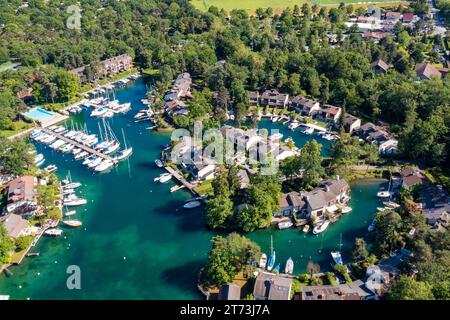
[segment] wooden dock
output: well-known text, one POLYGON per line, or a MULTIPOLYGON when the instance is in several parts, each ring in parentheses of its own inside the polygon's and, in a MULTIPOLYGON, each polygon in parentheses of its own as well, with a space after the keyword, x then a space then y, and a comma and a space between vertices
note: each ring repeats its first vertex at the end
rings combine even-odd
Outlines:
POLYGON ((93 154, 106 160, 109 160, 116 164, 118 163, 118 161, 109 156, 82 144, 78 142, 68 138, 58 133, 56 133, 46 128, 39 128, 46 133, 54 136, 66 142, 74 145, 74 146, 92 154, 93 154))
POLYGON ((186 180, 179 172, 171 167, 167 166, 164 166, 165 170, 167 171, 176 179, 190 191, 194 194, 198 196, 200 195, 194 190, 194 185, 193 185, 186 180))

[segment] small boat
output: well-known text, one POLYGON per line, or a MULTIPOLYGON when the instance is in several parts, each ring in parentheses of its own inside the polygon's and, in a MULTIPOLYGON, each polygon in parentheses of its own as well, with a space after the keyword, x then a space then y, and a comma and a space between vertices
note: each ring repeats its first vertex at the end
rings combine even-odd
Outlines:
POLYGON ((299 124, 297 121, 293 121, 295 122, 290 123, 288 127, 289 129, 293 131, 298 127, 300 126, 300 122, 299 124))
POLYGON ((331 222, 327 220, 325 221, 320 225, 315 227, 314 226, 313 233, 314 234, 318 234, 326 230, 330 223, 331 222))
POLYGON ((280 133, 276 133, 270 136, 269 137, 270 140, 275 141, 281 140, 283 136, 284 135, 280 133))
POLYGON ((273 123, 278 121, 279 118, 276 116, 271 119, 273 123))
POLYGON ((382 203, 386 206, 384 207, 386 207, 390 209, 395 209, 393 210, 400 208, 400 204, 396 203, 392 201, 386 201, 382 203))
POLYGON ((124 113, 128 112, 131 108, 131 103, 123 103, 125 104, 120 104, 116 109, 115 107, 115 112, 120 113, 124 113))
POLYGON ((122 150, 118 152, 114 158, 115 160, 120 161, 125 159, 131 155, 133 150, 133 148, 129 148, 122 150))
POLYGON ((74 210, 70 211, 69 211, 64 214, 64 215, 68 217, 68 216, 72 216, 76 214, 76 211, 74 210))
POLYGON ((274 267, 274 271, 278 272, 279 274, 280 270, 280 264, 279 263, 274 267))
POLYGON ((201 203, 200 201, 191 201, 187 203, 183 206, 183 208, 188 209, 190 209, 198 207, 202 204, 201 203))
POLYGON ((160 183, 164 183, 168 181, 172 178, 172 175, 168 173, 165 173, 161 175, 159 181, 160 183))
POLYGON ((173 192, 175 192, 181 189, 185 188, 185 186, 183 185, 176 185, 170 188, 170 190, 171 194, 173 192))
POLYGON ((75 189, 81 186, 82 184, 78 182, 70 182, 66 184, 62 187, 65 189, 75 189))
POLYGON ((349 206, 345 206, 341 211, 343 214, 348 213, 352 211, 352 208, 349 206))
POLYGON ((306 233, 309 231, 310 227, 310 226, 311 225, 307 224, 303 227, 302 231, 306 233))
POLYGON ((80 148, 75 148, 72 150, 72 154, 75 155, 80 154, 78 153, 82 152, 82 149, 80 148))
POLYGON ((46 172, 51 173, 57 170, 58 169, 56 165, 50 165, 48 166, 44 169, 46 172))
POLYGON ((280 230, 289 228, 293 226, 293 223, 290 221, 282 221, 278 223, 278 227, 280 230))
POLYGON ((377 192, 377 197, 382 198, 389 198, 392 194, 391 192, 387 190, 385 190, 377 192))
POLYGON ((83 152, 76 154, 78 155, 75 155, 74 159, 77 160, 83 159, 90 154, 86 151, 81 151, 83 152))
POLYGON ((108 170, 112 168, 114 164, 111 160, 103 160, 99 165, 94 168, 94 171, 99 172, 103 172, 108 170))
POLYGON ((83 161, 82 165, 83 163, 83 165, 87 165, 89 164, 98 158, 97 157, 96 155, 92 155, 88 157, 83 161))
POLYGON ((103 160, 103 158, 99 157, 97 158, 91 162, 86 165, 90 168, 94 168, 100 164, 103 160))
POLYGON ((307 135, 309 135, 313 134, 314 130, 314 128, 310 127, 308 127, 304 129, 303 128, 302 132, 307 135))
POLYGON ((368 227, 368 232, 373 232, 375 230, 376 226, 376 219, 373 219, 371 223, 368 227))
POLYGON ((74 198, 72 199, 68 199, 64 200, 64 201, 63 205, 69 207, 74 206, 78 206, 83 205, 87 203, 87 201, 86 199, 78 198, 74 198))
POLYGON ((275 264, 276 258, 276 254, 274 250, 273 249, 273 239, 271 235, 271 254, 269 258, 267 266, 267 270, 270 271, 272 270, 275 264))
POLYGON ((63 195, 65 195, 74 194, 75 192, 75 190, 73 189, 64 189, 63 191, 63 195))
POLYGON ((163 162, 159 159, 157 159, 156 158, 155 163, 158 167, 163 167, 164 166, 163 162))
POLYGON ((35 156, 33 163, 36 164, 42 161, 43 159, 44 161, 44 156, 43 154, 39 154, 35 156))
POLYGON ((63 230, 57 228, 53 228, 51 229, 47 229, 44 233, 47 235, 54 236, 58 236, 62 235, 63 231, 63 230))
POLYGON ((332 250, 331 255, 336 265, 337 264, 338 264, 342 265, 343 263, 341 255, 342 254, 338 251, 333 251, 332 250))
POLYGON ((286 263, 285 269, 285 273, 287 274, 291 274, 293 273, 294 263, 292 259, 290 258, 289 258, 286 263))
POLYGON ((68 226, 73 227, 78 227, 82 226, 82 222, 78 220, 62 220, 63 223, 68 226))
POLYGON ((263 252, 259 261, 259 267, 263 269, 265 269, 267 262, 267 255, 264 253, 263 252))
POLYGON ((385 207, 377 207, 377 211, 383 212, 387 210, 387 208, 385 207))
POLYGON ((99 107, 99 108, 93 110, 90 115, 92 117, 99 117, 108 112, 110 110, 108 109, 103 107, 99 107))

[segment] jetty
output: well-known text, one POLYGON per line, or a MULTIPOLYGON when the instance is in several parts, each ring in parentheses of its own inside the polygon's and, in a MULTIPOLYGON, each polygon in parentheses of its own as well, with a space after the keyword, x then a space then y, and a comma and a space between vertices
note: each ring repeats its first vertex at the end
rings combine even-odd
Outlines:
POLYGON ((164 166, 165 170, 167 171, 184 186, 195 195, 199 196, 199 195, 194 189, 195 186, 187 181, 179 172, 171 167, 167 166, 164 166))
POLYGON ((96 156, 110 161, 115 164, 117 164, 118 162, 119 161, 105 154, 91 148, 78 142, 68 138, 60 134, 50 130, 46 128, 41 128, 38 129, 40 129, 44 132, 50 135, 52 135, 62 140, 75 146, 76 147, 81 149, 91 154, 97 155, 96 156))

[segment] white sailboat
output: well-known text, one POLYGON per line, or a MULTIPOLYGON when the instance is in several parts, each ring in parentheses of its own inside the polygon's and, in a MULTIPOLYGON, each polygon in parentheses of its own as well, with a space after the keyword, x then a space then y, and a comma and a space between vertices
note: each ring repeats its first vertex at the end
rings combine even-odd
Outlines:
POLYGON ((115 160, 120 161, 125 159, 131 155, 133 151, 133 149, 132 147, 128 148, 124 132, 122 127, 122 132, 124 143, 124 149, 118 152, 114 158, 115 160))
POLYGON ((275 264, 276 258, 276 254, 274 250, 273 249, 273 238, 271 234, 271 254, 269 258, 267 266, 267 270, 270 271, 272 270, 275 264))
POLYGON ((338 245, 339 249, 338 251, 333 251, 332 250, 331 255, 335 263, 338 264, 342 265, 343 264, 343 260, 342 259, 340 250, 341 250, 343 244, 342 243, 342 232, 340 235, 340 241, 338 245))
POLYGON ((266 268, 267 260, 267 255, 264 253, 263 252, 259 261, 259 266, 260 268, 264 269, 266 268))
POLYGON ((108 170, 112 168, 114 164, 113 161, 109 160, 103 160, 99 165, 94 168, 94 171, 99 172, 103 172, 108 170))
POLYGON ((285 268, 285 273, 287 274, 291 274, 293 273, 294 263, 291 257, 287 260, 285 268))
POLYGON ((329 220, 325 220, 321 225, 314 227, 313 232, 313 234, 318 234, 326 230, 330 223, 330 221, 329 220))

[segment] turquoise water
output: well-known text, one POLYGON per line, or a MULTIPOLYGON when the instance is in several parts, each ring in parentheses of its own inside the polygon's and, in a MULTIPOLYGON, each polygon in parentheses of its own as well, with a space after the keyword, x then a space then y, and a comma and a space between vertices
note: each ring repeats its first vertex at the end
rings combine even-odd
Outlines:
POLYGON ((40 108, 35 108, 23 114, 26 116, 32 119, 37 121, 41 121, 54 115, 52 112, 47 111, 40 108))
MULTIPOLYGON (((37 145, 38 152, 44 153, 46 160, 44 166, 53 163, 59 167, 57 174, 64 178, 70 168, 72 179, 83 183, 80 195, 88 199, 88 204, 77 208, 77 218, 83 221, 83 227, 76 229, 65 229, 64 238, 43 238, 34 250, 42 255, 25 259, 21 266, 10 268, 15 273, 11 278, 0 274, 0 294, 9 294, 13 299, 202 299, 196 288, 196 279, 199 269, 205 264, 210 245, 210 239, 216 233, 206 230, 202 208, 185 211, 181 207, 191 195, 184 191, 173 193, 168 192, 173 182, 165 184, 154 183, 152 179, 163 172, 153 162, 161 153, 162 145, 168 142, 170 134, 161 134, 146 130, 148 123, 133 123, 134 111, 143 108, 140 99, 144 97, 145 90, 143 80, 138 80, 135 84, 117 92, 116 97, 122 102, 131 102, 134 110, 123 116, 116 116, 109 121, 117 136, 121 137, 121 127, 125 132, 128 144, 134 148, 133 155, 108 174, 94 174, 68 155, 63 155, 43 146, 37 145), (66 270, 69 265, 78 265, 81 270, 81 290, 68 290, 66 286, 66 270)), ((324 270, 330 267, 329 251, 335 248, 342 232, 345 253, 351 246, 355 236, 363 236, 377 205, 376 194, 379 184, 359 184, 353 187, 351 205, 355 210, 327 229, 323 236, 306 235, 296 229, 286 230, 261 230, 248 235, 262 246, 263 251, 268 252, 272 233, 278 262, 284 263, 288 257, 293 257, 295 264, 295 272, 302 273, 310 258, 324 270)), ((98 120, 90 119, 87 113, 72 117, 74 122, 85 123, 90 131, 97 132, 98 120)), ((285 128, 296 141, 304 143, 310 138, 298 132, 293 133, 285 128)), ((281 128, 282 124, 272 124, 281 128)), ((344 260, 349 257, 344 254, 344 260)))

